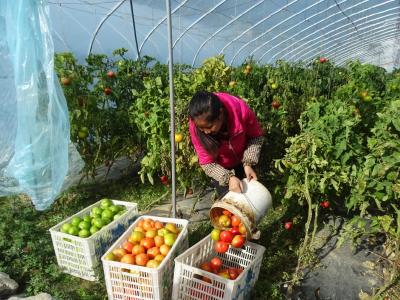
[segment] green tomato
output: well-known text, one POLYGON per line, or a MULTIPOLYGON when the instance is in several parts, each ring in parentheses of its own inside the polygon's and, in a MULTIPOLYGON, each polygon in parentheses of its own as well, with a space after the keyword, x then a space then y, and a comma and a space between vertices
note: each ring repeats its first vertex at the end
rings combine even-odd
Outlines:
POLYGON ((73 226, 69 223, 66 223, 62 225, 60 231, 64 233, 68 233, 70 228, 73 226))
POLYGON ((91 226, 91 224, 89 222, 85 221, 81 221, 78 226, 80 229, 84 229, 89 230, 91 226))
POLYGON ((90 229, 90 232, 92 235, 99 231, 99 228, 93 225, 90 229))
POLYGON ((71 226, 71 227, 68 231, 69 234, 71 235, 78 236, 79 230, 79 228, 75 226, 71 226))
POLYGON ((100 229, 101 228, 106 225, 105 221, 103 219, 99 218, 95 218, 93 224, 94 225, 98 228, 100 229))
POLYGON ((100 207, 103 209, 105 209, 111 206, 112 205, 113 205, 112 201, 110 199, 106 198, 105 198, 101 200, 100 203, 100 207))
POLYGON ((86 238, 90 236, 91 234, 89 230, 87 229, 81 229, 78 234, 80 236, 78 237, 86 238))
POLYGON ((112 219, 114 215, 114 214, 111 210, 107 209, 106 209, 102 212, 101 217, 103 219, 112 219))
POLYGON ((92 217, 88 215, 86 215, 83 217, 83 221, 90 223, 91 223, 92 219, 92 217))
POLYGON ((71 221, 71 223, 72 225, 77 227, 82 220, 81 218, 77 217, 73 217, 71 221))

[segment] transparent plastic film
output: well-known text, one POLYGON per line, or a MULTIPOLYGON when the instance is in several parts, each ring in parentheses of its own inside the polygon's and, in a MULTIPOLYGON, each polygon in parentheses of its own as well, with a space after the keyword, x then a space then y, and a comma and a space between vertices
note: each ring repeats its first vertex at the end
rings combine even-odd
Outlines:
POLYGON ((45 210, 51 205, 63 189, 69 186, 65 183, 65 179, 71 177, 79 172, 83 165, 81 158, 70 142, 69 119, 66 101, 55 73, 53 60, 54 50, 50 29, 48 10, 44 1, 5 0, 0 7, 0 51, 2 58, 0 62, 0 84, 2 88, 0 94, 0 125, 2 129, 0 136, 0 195, 6 195, 16 193, 24 193, 29 196, 37 210, 45 210))

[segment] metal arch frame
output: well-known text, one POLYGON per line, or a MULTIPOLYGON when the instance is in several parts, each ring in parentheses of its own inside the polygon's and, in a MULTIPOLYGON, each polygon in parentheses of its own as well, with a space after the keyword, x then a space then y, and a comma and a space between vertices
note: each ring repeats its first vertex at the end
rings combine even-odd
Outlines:
MULTIPOLYGON (((361 41, 355 42, 354 39, 355 41, 354 37, 352 40, 351 38, 342 43, 340 43, 340 47, 345 47, 349 44, 361 44, 365 43, 365 38, 361 41)), ((330 55, 334 55, 335 52, 337 52, 338 43, 329 47, 330 50, 323 53, 328 56, 330 55)), ((384 30, 388 30, 388 26, 386 25, 387 26, 380 26, 376 28, 371 30, 370 32, 378 33, 382 32, 384 30)), ((397 24, 398 16, 396 17, 388 20, 391 20, 391 23, 387 25, 394 25, 397 24)), ((310 55, 307 59, 311 59, 314 55, 310 55)), ((301 60, 304 55, 298 57, 300 58, 301 60)), ((393 28, 393 26, 390 27, 393 28)))
MULTIPOLYGON (((275 11, 264 18, 260 20, 256 23, 254 24, 244 31, 238 36, 229 42, 220 50, 219 55, 223 53, 225 49, 235 41, 237 40, 251 30, 266 20, 279 13, 294 3, 301 1, 302 0, 294 0, 289 3, 283 6, 278 10, 275 11)), ((364 0, 366 1, 368 0, 364 0)))
MULTIPOLYGON (((333 58, 334 61, 339 65, 341 65, 349 59, 353 59, 358 57, 362 57, 367 55, 369 56, 378 54, 377 52, 367 51, 369 47, 365 45, 363 46, 354 48, 352 46, 351 50, 341 54, 333 58)), ((388 36, 383 36, 371 41, 376 43, 379 42, 379 43, 383 41, 387 40, 388 36)), ((390 40, 395 37, 395 36, 394 32, 393 34, 389 35, 389 40, 390 40)), ((386 48, 388 47, 380 47, 379 50, 381 50, 386 48)))
MULTIPOLYGON (((332 38, 345 32, 352 30, 352 24, 348 23, 326 33, 331 34, 329 33, 335 32, 341 29, 344 29, 332 35, 329 35, 329 37, 326 37, 314 43, 315 39, 308 41, 310 42, 305 43, 305 45, 310 43, 311 42, 313 43, 295 54, 291 55, 288 59, 289 60, 294 58, 292 57, 298 57, 299 53, 303 52, 305 52, 301 55, 303 56, 312 51, 307 49, 314 49, 316 44, 320 45, 320 47, 328 44, 333 41, 332 38), (326 43, 320 43, 323 41, 329 41, 326 43), (349 27, 345 29, 344 28, 346 27, 349 27), (306 52, 303 51, 309 50, 306 52)), ((361 25, 367 24, 380 19, 393 15, 399 15, 399 13, 385 14, 381 16, 371 19, 370 20, 371 16, 381 15, 382 14, 394 10, 398 11, 398 8, 393 8, 377 13, 375 13, 365 17, 363 17, 353 22, 358 22, 365 19, 369 20, 361 25)), ((368 28, 374 25, 373 23, 371 26, 365 27, 360 28, 358 32, 366 28, 368 28)), ((283 57, 287 56, 290 53, 294 51, 291 51, 286 54, 281 57, 283 57)), ((382 22, 377 22, 379 23, 375 23, 375 24, 379 24, 382 22)), ((350 34, 354 34, 353 30, 350 34)), ((339 36, 342 37, 344 36, 339 36)), ((326 50, 325 48, 324 51, 326 50)))
MULTIPOLYGON (((232 65, 235 59, 243 49, 252 43, 261 38, 267 34, 280 25, 295 17, 311 8, 312 7, 329 0, 319 0, 319 1, 308 6, 302 10, 294 14, 278 23, 271 28, 259 35, 255 38, 246 43, 238 49, 231 60, 230 64, 232 65)), ((301 22, 282 32, 276 36, 272 39, 267 42, 269 42, 273 41, 273 40, 282 35, 293 28, 307 21, 308 20, 305 20, 301 22)), ((309 17, 310 18, 311 18, 328 10, 332 8, 332 7, 336 7, 336 5, 332 5, 332 6, 309 17)), ((260 48, 263 46, 259 46, 254 49, 254 50, 250 52, 249 56, 250 56, 260 48)), ((347 1, 348 0, 343 0, 343 2, 347 1)))
MULTIPOLYGON (((341 62, 336 65, 340 66, 344 66, 347 61, 351 60, 358 59, 362 62, 368 63, 372 64, 372 57, 376 55, 377 54, 371 53, 363 53, 359 55, 355 54, 354 55, 342 60, 341 62)), ((376 64, 375 62, 375 66, 376 65, 382 66, 384 64, 376 64)))
MULTIPOLYGON (((319 37, 316 37, 301 45, 300 45, 286 53, 283 57, 288 55, 301 47, 308 44, 313 43, 313 47, 314 47, 316 46, 314 45, 319 43, 319 37)), ((350 15, 351 16, 353 16, 362 13, 371 9, 371 8, 375 8, 384 5, 388 4, 386 3, 382 3, 384 4, 379 4, 362 10, 350 15)), ((306 39, 312 35, 316 33, 320 32, 327 27, 327 26, 326 26, 322 28, 318 30, 317 30, 311 34, 308 35, 299 40, 297 43, 306 39)), ((290 47, 286 47, 275 54, 270 58, 270 61, 274 59, 277 56, 288 49, 290 47)), ((328 32, 327 34, 334 32, 335 32, 341 28, 346 27, 351 25, 352 24, 348 23, 344 25, 343 25, 328 32)), ((329 27, 333 24, 335 24, 344 20, 348 18, 346 17, 343 18, 338 20, 328 25, 329 27)), ((364 17, 357 20, 361 20, 367 17, 364 17)), ((297 52, 296 54, 291 56, 293 57, 297 55, 297 52)), ((390 2, 396 1, 394 0, 390 0, 390 2)), ((261 58, 265 56, 265 52, 261 58)), ((352 8, 355 6, 351 7, 352 8)))
MULTIPOLYGON (((368 47, 367 45, 360 46, 359 43, 351 47, 346 49, 342 49, 342 50, 338 52, 336 56, 331 59, 339 64, 340 64, 347 59, 356 57, 354 55, 363 51, 364 51, 365 54, 368 47)), ((369 39, 369 41, 374 42, 380 42, 386 40, 390 37, 390 39, 394 37, 398 34, 398 32, 392 31, 389 35, 385 34, 381 34, 373 38, 369 39)))
MULTIPOLYGON (((328 55, 330 52, 329 50, 337 44, 337 40, 353 35, 355 31, 348 32, 351 28, 345 30, 327 38, 322 39, 320 44, 323 49, 324 55, 328 55), (338 37, 332 39, 332 37, 338 35, 338 37), (341 35, 339 35, 346 32, 348 33, 341 35)), ((378 26, 378 28, 387 27, 389 26, 389 24, 385 26, 381 26, 381 24, 384 24, 390 21, 398 19, 400 13, 396 12, 397 13, 390 14, 376 18, 370 20, 363 24, 373 23, 360 29, 358 32, 360 35, 362 31, 378 26), (390 16, 396 16, 389 19, 385 19, 379 22, 375 21, 384 18, 390 16)), ((287 59, 289 60, 295 57, 299 59, 306 56, 315 50, 311 49, 301 54, 301 52, 297 53, 289 58, 287 59)), ((393 26, 393 21, 389 23, 393 26)), ((356 37, 353 38, 356 39, 356 37)))
MULTIPOLYGON (((343 59, 340 63, 336 64, 339 66, 343 66, 349 59, 359 58, 358 59, 362 60, 362 59, 367 63, 372 63, 371 60, 373 59, 367 59, 370 57, 376 54, 370 53, 364 53, 366 54, 361 54, 361 55, 357 57, 358 56, 351 56, 344 58, 343 59)), ((396 37, 392 37, 390 40, 394 39, 396 37)), ((382 64, 378 66, 382 66, 384 64, 382 64)), ((386 48, 385 46, 384 50, 386 48)), ((384 63, 387 64, 389 63, 384 63)), ((393 61, 392 62, 393 64, 393 61)))
MULTIPOLYGON (((342 50, 338 51, 336 55, 332 57, 332 60, 337 61, 344 58, 341 57, 346 57, 346 53, 349 57, 356 51, 360 51, 361 49, 365 49, 369 46, 365 45, 361 45, 363 43, 359 42, 354 44, 350 47, 341 49, 342 50)), ((374 37, 368 39, 368 41, 373 42, 380 42, 390 37, 390 38, 400 34, 396 29, 392 29, 391 31, 387 32, 376 33, 374 37)))
POLYGON ((121 0, 121 2, 114 6, 110 11, 100 22, 95 31, 94 31, 89 44, 89 47, 87 56, 89 56, 91 52, 93 46, 94 40, 98 32, 106 20, 125 2, 125 0, 121 0))
MULTIPOLYGON (((265 52, 259 59, 258 61, 261 61, 267 53, 268 53, 279 46, 289 40, 287 39, 286 39, 265 52)), ((383 5, 384 4, 378 4, 362 10, 351 15, 351 16, 356 15, 360 13, 362 13, 376 7, 383 5)), ((288 54, 301 47, 318 39, 319 38, 314 38, 298 47, 294 49, 287 53, 288 54)), ((319 28, 316 32, 318 32, 323 31, 327 26, 331 26, 333 24, 328 24, 330 25, 325 26, 320 29, 319 28)), ((301 33, 307 30, 315 25, 316 24, 314 24, 302 30, 298 33, 301 33)), ((340 22, 346 19, 346 17, 343 18, 338 20, 333 23, 334 24, 338 22, 340 22)), ((314 33, 308 35, 300 40, 301 41, 306 38, 313 35, 315 32, 312 32, 314 33)), ((266 45, 266 44, 270 42, 275 39, 272 39, 272 40, 265 43, 258 48, 260 48, 266 45)), ((276 54, 277 55, 283 51, 284 51, 290 47, 286 47, 286 48, 276 54)), ((337 28, 335 28, 335 29, 328 32, 329 33, 333 32, 337 30, 337 28)), ((296 25, 291 27, 290 29, 292 29, 298 26, 299 24, 296 25)), ((274 57, 275 59, 275 55, 274 55, 270 58, 270 62, 274 57)), ((358 5, 364 3, 365 1, 363 2, 356 5, 358 5)), ((353 8, 355 6, 353 6, 349 8, 353 8)), ((346 26, 348 25, 350 24, 346 24, 346 26)), ((277 37, 280 36, 279 34, 277 37)), ((334 14, 335 15, 339 13, 334 14)), ((391 0, 394 1, 396 0, 391 0)), ((298 34, 294 35, 295 36, 298 34)), ((300 41, 296 42, 297 43, 300 41)))
POLYGON ((192 62, 192 67, 194 67, 196 60, 201 50, 208 41, 209 41, 220 32, 247 13, 262 3, 266 2, 264 1, 266 0, 261 0, 240 14, 220 28, 208 38, 203 42, 196 52, 192 62))
MULTIPOLYGON (((296 41, 296 44, 298 44, 314 34, 324 31, 327 27, 347 19, 347 16, 337 20, 330 24, 316 30, 302 38, 296 41)), ((326 18, 325 18, 305 28, 299 32, 289 38, 292 39, 296 36, 304 32, 306 32, 311 28, 318 24, 327 20, 326 18)), ((259 59, 260 62, 265 55, 282 44, 287 42, 290 39, 286 39, 276 45, 264 53, 259 59)), ((269 62, 273 61, 276 57, 294 45, 290 46, 280 50, 271 57, 269 58, 269 62)), ((386 3, 382 3, 359 11, 349 16, 353 16, 369 10, 374 7, 378 7, 386 3)), ((344 11, 351 9, 369 1, 365 0, 361 2, 347 8, 344 11)), ((293 49, 284 55, 291 53, 299 48, 305 46, 302 44, 293 49)), ((306 44, 314 41, 319 39, 319 37, 310 40, 306 44)), ((338 12, 328 17, 335 16, 343 12, 338 12)), ((333 29, 327 33, 333 32, 337 30, 337 28, 333 29)), ((392 2, 396 0, 390 0, 392 2)))
MULTIPOLYGON (((367 49, 370 49, 370 52, 373 52, 370 45, 364 45, 360 42, 354 44, 349 47, 341 49, 331 56, 331 60, 337 62, 337 61, 342 59, 343 56, 346 56, 347 53, 349 57, 350 56, 354 54, 353 53, 357 51, 361 51, 361 49, 366 49, 362 51, 367 51, 367 49)), ((386 32, 375 33, 376 37, 375 38, 380 40, 368 39, 369 43, 374 43, 384 41, 385 38, 394 36, 399 33, 395 30, 390 30, 392 31, 386 32)))
MULTIPOLYGON (((340 36, 337 38, 333 40, 332 41, 332 37, 344 32, 340 32, 333 35, 328 38, 323 39, 323 41, 327 41, 327 42, 322 44, 322 46, 324 46, 328 45, 338 39, 350 35, 355 32, 351 32, 348 34, 340 36)), ((393 15, 396 15, 398 18, 399 14, 397 13, 392 13, 394 14, 389 14, 376 18, 373 19, 368 22, 369 23, 372 21, 376 22, 370 26, 364 27, 360 30, 367 28, 369 28, 380 24, 383 22, 377 22, 375 21, 385 17, 393 15)), ((313 51, 312 49, 311 49, 301 55, 300 57, 304 56, 313 51)), ((327 50, 331 48, 332 46, 328 47, 325 47, 323 53, 326 55, 327 50)), ((296 56, 297 58, 299 54, 297 52, 296 56)), ((293 55, 289 58, 293 58, 295 56, 293 55)), ((312 48, 310 45, 307 49, 312 48)), ((344 30, 347 32, 348 30, 349 29, 344 30)), ((389 19, 392 20, 393 18, 389 19)), ((388 20, 383 20, 386 21, 388 20)))
MULTIPOLYGON (((167 20, 167 16, 165 16, 155 25, 145 37, 142 42, 139 48, 140 53, 141 52, 144 45, 150 37, 157 29, 161 24, 167 20)), ((190 0, 184 0, 184 1, 173 10, 172 9, 171 16, 178 10, 183 6, 190 0)))
MULTIPOLYGON (((376 52, 370 51, 367 50, 371 48, 366 45, 362 46, 357 45, 348 49, 345 50, 347 51, 342 51, 338 52, 338 54, 331 59, 340 65, 341 64, 348 59, 356 57, 357 53, 362 53, 367 54, 368 52, 371 56, 376 54, 376 52)), ((371 39, 371 42, 378 43, 379 43, 388 39, 392 39, 392 38, 396 37, 397 32, 392 32, 391 34, 387 35, 380 35, 375 39, 371 39)), ((378 48, 383 50, 383 47, 378 48)))
POLYGON ((191 24, 178 36, 174 42, 172 47, 174 48, 175 46, 187 31, 188 31, 195 25, 199 22, 205 17, 220 6, 228 0, 222 0, 217 4, 202 15, 191 24))

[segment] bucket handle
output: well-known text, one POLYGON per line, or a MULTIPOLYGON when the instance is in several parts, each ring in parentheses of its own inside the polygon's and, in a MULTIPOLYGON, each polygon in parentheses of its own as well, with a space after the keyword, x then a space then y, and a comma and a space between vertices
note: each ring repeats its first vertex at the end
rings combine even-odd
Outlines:
MULTIPOLYGON (((258 212, 259 215, 262 213, 254 206, 252 202, 246 194, 242 193, 245 198, 246 198, 247 202, 251 205, 254 210, 258 212)), ((252 233, 251 233, 252 235, 252 239, 255 240, 261 239, 260 238, 261 234, 262 233, 258 230, 252 233)))
POLYGON ((261 213, 254 205, 248 196, 244 193, 242 193, 243 195, 251 206, 252 206, 253 209, 258 212, 259 216, 261 213))

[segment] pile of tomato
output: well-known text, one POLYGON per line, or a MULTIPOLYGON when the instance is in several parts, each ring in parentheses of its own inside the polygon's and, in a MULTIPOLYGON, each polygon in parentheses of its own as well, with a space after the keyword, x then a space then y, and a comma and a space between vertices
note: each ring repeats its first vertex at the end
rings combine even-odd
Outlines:
MULTIPOLYGON (((243 268, 237 268, 231 267, 227 268, 223 268, 223 261, 218 257, 214 257, 209 261, 204 262, 200 265, 200 269, 209 272, 216 274, 224 278, 234 280, 240 275, 243 270, 243 268)), ((201 280, 211 283, 211 279, 205 276, 202 276, 201 280)))
POLYGON ((239 217, 238 217, 227 210, 223 210, 222 214, 219 216, 217 221, 220 228, 225 228, 225 230, 222 230, 215 228, 211 231, 211 239, 216 242, 214 247, 215 251, 219 253, 223 253, 227 252, 230 246, 237 248, 242 248, 246 241, 246 228, 242 223, 239 217))
POLYGON ((173 223, 167 223, 165 224, 159 221, 156 221, 150 218, 146 218, 139 221, 129 237, 121 246, 108 253, 105 257, 106 260, 118 261, 124 263, 152 268, 157 268, 168 254, 175 242, 181 230, 173 223))

